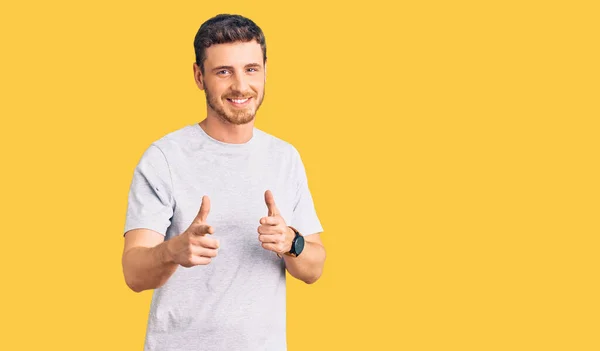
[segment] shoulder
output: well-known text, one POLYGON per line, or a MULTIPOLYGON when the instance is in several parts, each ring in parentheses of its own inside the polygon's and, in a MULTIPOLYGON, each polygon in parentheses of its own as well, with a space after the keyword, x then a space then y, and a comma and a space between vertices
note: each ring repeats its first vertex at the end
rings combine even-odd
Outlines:
POLYGON ((157 140, 152 143, 150 147, 154 146, 164 153, 166 153, 175 149, 186 148, 184 147, 189 146, 195 137, 195 131, 193 125, 187 125, 183 127, 169 133, 157 140))
POLYGON ((168 164, 170 159, 179 152, 180 152, 182 147, 186 147, 186 145, 190 145, 193 137, 193 129, 189 125, 171 132, 170 132, 159 139, 152 142, 148 145, 142 154, 138 166, 150 165, 155 168, 164 167, 168 164))

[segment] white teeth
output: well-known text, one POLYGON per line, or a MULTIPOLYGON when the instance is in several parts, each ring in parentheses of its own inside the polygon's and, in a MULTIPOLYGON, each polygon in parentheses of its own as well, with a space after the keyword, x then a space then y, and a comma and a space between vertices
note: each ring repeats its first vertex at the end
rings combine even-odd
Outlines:
POLYGON ((240 104, 245 102, 250 98, 245 98, 247 99, 229 99, 235 103, 236 103, 240 104))

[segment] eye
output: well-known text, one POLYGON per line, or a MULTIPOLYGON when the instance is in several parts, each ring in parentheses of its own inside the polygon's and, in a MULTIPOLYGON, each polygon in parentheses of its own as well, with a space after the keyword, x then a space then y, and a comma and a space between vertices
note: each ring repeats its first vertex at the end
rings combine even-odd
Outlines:
POLYGON ((256 68, 248 68, 248 71, 251 72, 258 72, 258 69, 256 68))
POLYGON ((228 74, 230 72, 227 70, 221 70, 217 72, 217 75, 222 75, 220 76, 228 74))

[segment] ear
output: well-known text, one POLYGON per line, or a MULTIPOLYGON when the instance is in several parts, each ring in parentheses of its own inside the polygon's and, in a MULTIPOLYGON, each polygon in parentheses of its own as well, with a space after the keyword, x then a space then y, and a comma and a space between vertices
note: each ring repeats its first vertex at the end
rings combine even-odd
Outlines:
POLYGON ((196 83, 200 90, 204 90, 203 78, 202 73, 199 66, 194 61, 193 66, 194 79, 196 83))
POLYGON ((264 67, 265 73, 265 77, 266 79, 267 71, 267 60, 265 60, 264 67))

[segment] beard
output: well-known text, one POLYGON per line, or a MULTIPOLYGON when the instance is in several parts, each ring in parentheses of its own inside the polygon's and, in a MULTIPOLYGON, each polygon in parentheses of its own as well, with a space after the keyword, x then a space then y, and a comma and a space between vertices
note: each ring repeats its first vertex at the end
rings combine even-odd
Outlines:
POLYGON ((243 96, 258 99, 255 109, 251 106, 243 109, 225 109, 223 103, 221 103, 220 97, 214 96, 207 87, 205 84, 204 89, 206 97, 206 102, 209 107, 216 112, 217 115, 223 120, 235 125, 242 125, 251 122, 255 117, 255 115, 263 101, 265 93, 264 88, 260 97, 258 97, 253 92, 244 94, 231 92, 227 95, 238 97, 243 96))

